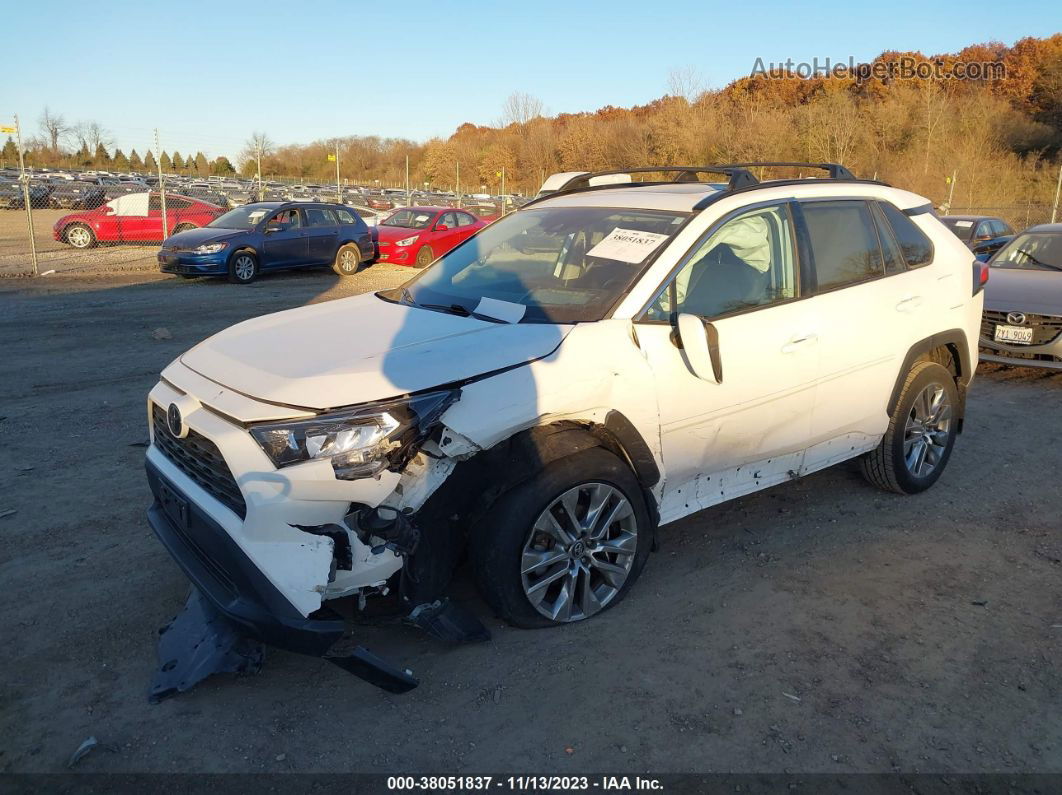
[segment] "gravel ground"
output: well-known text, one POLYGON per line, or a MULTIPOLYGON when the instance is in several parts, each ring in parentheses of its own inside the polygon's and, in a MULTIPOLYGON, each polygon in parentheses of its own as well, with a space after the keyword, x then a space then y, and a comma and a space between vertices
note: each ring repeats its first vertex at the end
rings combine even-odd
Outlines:
POLYGON ((145 697, 155 663, 154 634, 183 604, 188 584, 145 524, 149 494, 142 470, 146 394, 168 361, 207 335, 252 315, 398 284, 410 273, 378 265, 347 281, 323 272, 274 276, 247 288, 139 274, 0 280, 0 450, 0 581, 4 582, 0 644, 0 772, 59 772, 85 737, 101 743, 76 765, 84 772, 551 772, 1061 772, 1062 623, 1060 519, 1062 512, 1062 376, 1021 369, 985 369, 973 384, 965 432, 941 482, 927 494, 904 498, 875 491, 848 464, 704 512, 661 530, 662 545, 625 603, 586 624, 539 632, 510 629, 493 617, 462 574, 453 590, 495 633, 490 644, 448 649, 388 621, 358 628, 360 642, 416 671, 423 684, 405 697, 382 693, 320 660, 271 651, 261 675, 214 677, 190 693, 151 707, 145 697))

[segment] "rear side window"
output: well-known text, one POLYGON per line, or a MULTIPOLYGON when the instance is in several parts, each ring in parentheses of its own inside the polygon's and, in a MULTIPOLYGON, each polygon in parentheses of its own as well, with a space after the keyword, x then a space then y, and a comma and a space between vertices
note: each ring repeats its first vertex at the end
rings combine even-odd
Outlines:
POLYGON ((873 212, 884 262, 885 274, 901 273, 907 269, 899 247, 892 230, 884 217, 883 212, 880 210, 873 212))
POLYGON ((826 201, 822 202, 802 202, 801 206, 814 259, 818 288, 824 290, 867 280, 884 274, 883 260, 874 221, 868 205, 862 201, 826 201))
POLYGON ((457 212, 456 214, 458 226, 467 226, 475 224, 475 219, 470 215, 466 213, 457 212))
POLYGON ((354 217, 351 212, 344 208, 336 208, 335 212, 341 224, 355 224, 356 222, 354 217))
POLYGON ((914 223, 909 217, 888 202, 879 202, 879 206, 889 223, 895 235, 906 263, 909 268, 917 267, 928 264, 932 261, 934 252, 932 243, 929 239, 914 223))
POLYGON ((307 225, 312 227, 331 226, 335 226, 337 222, 335 217, 331 210, 322 208, 306 208, 307 225))

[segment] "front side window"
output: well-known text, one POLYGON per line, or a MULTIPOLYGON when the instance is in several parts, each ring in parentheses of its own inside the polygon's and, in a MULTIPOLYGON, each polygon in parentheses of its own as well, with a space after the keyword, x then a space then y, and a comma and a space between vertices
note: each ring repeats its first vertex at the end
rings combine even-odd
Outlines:
POLYGON ((867 280, 884 274, 884 264, 869 206, 863 201, 842 200, 838 201, 802 202, 801 207, 814 260, 818 290, 826 290, 867 280))
POLYGON ((913 268, 928 264, 933 260, 934 251, 932 243, 926 234, 904 213, 889 202, 878 202, 878 206, 883 212, 899 243, 907 267, 913 268))
POLYGON ((1052 233, 1029 232, 1018 235, 1005 245, 991 261, 990 266, 998 268, 1055 271, 1062 271, 1062 234, 1052 233))
POLYGON ((664 320, 672 313, 688 313, 708 318, 791 299, 797 296, 795 260, 789 215, 786 205, 778 205, 754 210, 727 221, 698 247, 667 288, 650 306, 647 314, 651 319, 664 320))
POLYGON ((441 225, 445 226, 449 229, 456 229, 457 223, 453 212, 448 212, 441 215, 437 225, 441 225))
POLYGON ((283 231, 299 228, 301 225, 301 220, 298 211, 292 208, 278 212, 268 222, 267 227, 283 227, 283 231))
POLYGON ((601 320, 640 276, 650 261, 666 246, 688 217, 686 213, 606 207, 544 207, 516 212, 479 231, 402 288, 379 294, 386 299, 467 312, 475 312, 484 297, 524 306, 522 322, 568 323, 601 320))

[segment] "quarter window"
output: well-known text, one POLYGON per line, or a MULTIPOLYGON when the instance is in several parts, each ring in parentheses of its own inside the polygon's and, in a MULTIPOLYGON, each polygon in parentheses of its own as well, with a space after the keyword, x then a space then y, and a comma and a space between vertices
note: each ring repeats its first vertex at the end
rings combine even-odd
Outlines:
POLYGON ((814 259, 818 289, 829 289, 870 279, 884 274, 884 264, 873 219, 866 203, 862 201, 826 201, 800 203, 814 259))
POLYGON ((902 272, 906 269, 905 263, 891 228, 885 220, 881 210, 873 213, 883 257, 886 274, 890 274, 902 272))
POLYGON ((928 264, 932 261, 934 250, 930 240, 909 217, 888 202, 879 202, 878 206, 883 212, 897 239, 907 267, 912 268, 928 264))
POLYGON ((700 246, 676 275, 666 291, 650 306, 648 315, 662 320, 672 313, 688 313, 711 318, 796 297, 795 263, 788 210, 785 205, 775 205, 745 213, 725 223, 700 246))

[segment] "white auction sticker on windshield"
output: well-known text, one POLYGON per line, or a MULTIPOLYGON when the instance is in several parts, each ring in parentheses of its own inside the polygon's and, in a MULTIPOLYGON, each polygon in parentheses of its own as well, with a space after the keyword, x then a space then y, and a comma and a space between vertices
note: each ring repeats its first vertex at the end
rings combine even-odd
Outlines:
POLYGON ((612 232, 604 238, 587 252, 587 256, 591 256, 620 261, 632 264, 638 264, 644 261, 663 241, 667 239, 667 235, 620 228, 614 228, 612 232))

